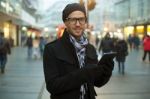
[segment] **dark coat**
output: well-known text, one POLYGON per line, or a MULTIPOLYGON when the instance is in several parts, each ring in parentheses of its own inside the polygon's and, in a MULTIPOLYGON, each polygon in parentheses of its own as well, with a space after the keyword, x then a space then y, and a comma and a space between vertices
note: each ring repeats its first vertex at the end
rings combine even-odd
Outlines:
POLYGON ((7 54, 11 54, 11 51, 10 44, 6 38, 2 38, 2 44, 0 44, 0 54, 7 55, 7 54))
POLYGON ((128 48, 127 44, 125 40, 120 40, 118 41, 117 42, 115 48, 117 53, 116 60, 119 62, 125 62, 126 58, 126 57, 128 54, 128 48))
POLYGON ((87 83, 88 89, 87 93, 88 98, 85 99, 95 99, 96 94, 94 89, 94 85, 98 87, 100 87, 107 83, 111 75, 104 75, 102 71, 97 71, 97 69, 93 69, 92 67, 95 67, 97 63, 98 62, 95 48, 92 45, 88 44, 86 48, 86 52, 85 63, 86 68, 84 68, 80 69, 80 68, 76 54, 75 49, 69 39, 69 36, 67 32, 65 32, 62 38, 56 40, 50 43, 49 43, 45 46, 43 60, 44 70, 46 85, 47 89, 50 93, 51 95, 51 99, 79 99, 80 93, 80 88, 82 84, 87 83), (94 75, 100 75, 98 76, 94 77, 96 76, 94 75))
POLYGON ((99 51, 102 50, 103 53, 107 53, 113 51, 114 49, 114 43, 112 38, 108 38, 106 37, 102 39, 100 46, 99 51))

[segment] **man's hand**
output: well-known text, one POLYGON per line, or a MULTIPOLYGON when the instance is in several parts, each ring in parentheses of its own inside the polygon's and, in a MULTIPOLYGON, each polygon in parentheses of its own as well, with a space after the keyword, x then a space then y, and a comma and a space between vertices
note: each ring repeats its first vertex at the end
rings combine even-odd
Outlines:
POLYGON ((102 69, 105 74, 110 75, 112 74, 112 70, 114 69, 114 61, 111 59, 105 59, 104 61, 99 63, 98 66, 102 69))

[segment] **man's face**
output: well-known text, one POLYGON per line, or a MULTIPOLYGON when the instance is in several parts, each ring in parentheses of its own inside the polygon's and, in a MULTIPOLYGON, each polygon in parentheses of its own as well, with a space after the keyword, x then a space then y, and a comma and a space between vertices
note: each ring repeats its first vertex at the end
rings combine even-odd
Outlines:
POLYGON ((75 11, 71 13, 67 18, 65 22, 66 28, 67 26, 67 31, 73 36, 77 39, 79 39, 82 35, 85 28, 86 20, 86 18, 83 12, 79 11, 75 11))

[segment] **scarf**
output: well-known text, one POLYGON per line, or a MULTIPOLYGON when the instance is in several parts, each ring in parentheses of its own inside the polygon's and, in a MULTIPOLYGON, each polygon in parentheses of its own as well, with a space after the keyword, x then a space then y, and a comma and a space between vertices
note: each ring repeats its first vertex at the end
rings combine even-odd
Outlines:
MULTIPOLYGON (((81 39, 77 41, 71 34, 70 36, 70 40, 73 45, 74 45, 76 52, 80 67, 81 68, 83 68, 85 65, 84 58, 85 60, 85 55, 86 45, 88 44, 88 40, 83 36, 80 38, 81 39)), ((86 93, 87 84, 83 84, 82 86, 81 84, 80 93, 81 91, 80 99, 84 99, 84 97, 86 93)))

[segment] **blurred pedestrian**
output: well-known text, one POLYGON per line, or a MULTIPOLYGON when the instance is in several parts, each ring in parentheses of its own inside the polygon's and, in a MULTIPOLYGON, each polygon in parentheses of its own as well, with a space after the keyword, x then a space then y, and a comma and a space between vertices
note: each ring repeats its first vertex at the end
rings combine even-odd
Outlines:
POLYGON ((33 40, 33 58, 36 59, 40 58, 40 51, 39 46, 40 40, 39 42, 39 37, 36 36, 33 40))
POLYGON ((43 54, 45 46, 47 42, 44 37, 40 37, 39 47, 40 51, 41 58, 42 56, 43 58, 43 54))
POLYGON ((27 47, 27 55, 28 57, 26 58, 31 59, 32 58, 33 50, 33 40, 31 34, 27 39, 26 43, 27 47))
POLYGON ((64 8, 62 16, 62 17, 64 24, 65 22, 66 28, 63 33, 63 36, 56 40, 50 43, 49 43, 45 46, 43 58, 44 72, 47 90, 49 91, 51 95, 51 99, 95 99, 96 94, 94 88, 94 86, 100 87, 106 84, 109 80, 111 76, 114 65, 114 64, 113 60, 106 59, 104 62, 97 65, 98 61, 97 58, 96 51, 93 45, 90 44, 84 34, 84 31, 87 20, 85 7, 81 5, 78 3, 71 3, 73 4, 69 4, 64 8))
POLYGON ((118 72, 122 74, 126 73, 125 72, 125 63, 126 57, 128 54, 128 48, 127 43, 124 39, 123 37, 119 37, 117 43, 116 41, 115 49, 117 53, 116 58, 117 63, 118 61, 118 72))
POLYGON ((131 34, 130 33, 127 40, 129 45, 130 51, 132 51, 133 45, 133 38, 131 34))
POLYGON ((150 36, 148 35, 144 37, 143 42, 143 51, 144 49, 143 59, 141 60, 145 61, 147 54, 149 54, 149 63, 150 61, 150 36))
POLYGON ((140 39, 138 35, 134 34, 133 39, 133 45, 134 49, 139 50, 140 43, 140 39))
POLYGON ((14 39, 10 36, 8 40, 10 44, 11 49, 14 45, 14 39))
POLYGON ((5 38, 4 37, 4 32, 0 32, 0 65, 1 73, 5 73, 5 68, 7 61, 7 54, 11 54, 10 44, 8 40, 5 38))
POLYGON ((105 36, 102 40, 100 46, 99 51, 102 50, 103 55, 104 53, 113 52, 114 50, 114 43, 112 38, 110 38, 110 35, 108 31, 105 36))

